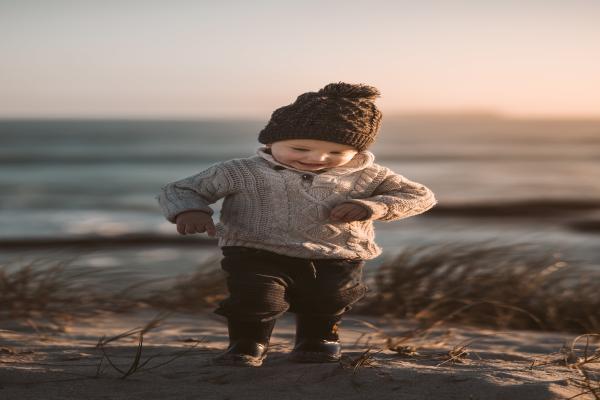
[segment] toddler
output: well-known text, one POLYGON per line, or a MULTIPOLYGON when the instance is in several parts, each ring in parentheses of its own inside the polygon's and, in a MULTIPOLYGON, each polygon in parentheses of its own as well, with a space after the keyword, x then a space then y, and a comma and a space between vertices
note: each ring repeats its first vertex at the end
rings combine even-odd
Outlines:
POLYGON ((180 234, 206 233, 217 238, 223 255, 221 266, 228 274, 227 283, 229 295, 214 312, 228 318, 229 348, 213 360, 216 364, 251 366, 260 366, 265 358, 275 320, 287 311, 296 313, 296 340, 290 359, 297 362, 336 362, 342 355, 337 329, 343 314, 365 294, 366 288, 361 279, 365 260, 376 258, 382 251, 374 241, 373 221, 392 221, 422 213, 437 204, 433 193, 427 188, 375 163, 373 154, 367 150, 377 136, 382 115, 373 102, 380 92, 372 86, 339 82, 329 84, 318 91, 301 94, 294 103, 276 109, 257 139, 265 146, 259 147, 255 156, 220 162, 197 174, 164 186, 158 198, 162 211, 170 222, 175 223, 180 234), (224 197, 219 224, 213 225, 211 204, 224 197))

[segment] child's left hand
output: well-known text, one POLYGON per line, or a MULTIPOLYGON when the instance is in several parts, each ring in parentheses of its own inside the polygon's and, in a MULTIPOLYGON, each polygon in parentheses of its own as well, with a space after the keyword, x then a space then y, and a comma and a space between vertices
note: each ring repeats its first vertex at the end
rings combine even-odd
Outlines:
POLYGON ((369 214, 368 210, 364 207, 360 205, 352 203, 342 203, 335 206, 332 210, 330 214, 330 219, 333 221, 341 221, 345 222, 358 221, 367 219, 369 214))

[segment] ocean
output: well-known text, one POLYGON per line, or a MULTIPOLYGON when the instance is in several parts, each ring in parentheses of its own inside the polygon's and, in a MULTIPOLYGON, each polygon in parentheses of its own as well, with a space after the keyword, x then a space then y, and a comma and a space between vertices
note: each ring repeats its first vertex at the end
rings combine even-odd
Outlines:
MULTIPOLYGON (((95 261, 97 266, 119 265, 124 259, 118 252, 149 255, 129 262, 145 265, 173 260, 197 264, 201 258, 194 245, 177 235, 173 225, 163 219, 154 197, 165 183, 194 174, 221 160, 253 156, 259 146, 257 136, 267 120, 0 120, 0 246, 4 259, 37 251, 62 248, 60 243, 101 239, 115 246, 113 250, 103 248, 104 255, 95 261), (140 242, 135 237, 152 238, 153 247, 133 252, 140 242), (190 257, 180 261, 184 253, 190 257)), ((378 242, 389 252, 409 245, 462 240, 535 241, 547 244, 556 243, 567 247, 569 254, 594 263, 599 263, 597 231, 577 231, 577 222, 598 220, 600 207, 600 120, 553 120, 513 119, 490 115, 443 116, 435 115, 386 116, 377 141, 370 149, 376 156, 376 161, 413 180, 424 184, 435 192, 440 206, 426 215, 389 223, 376 222, 378 242)), ((215 204, 216 219, 220 208, 220 201, 215 204)))

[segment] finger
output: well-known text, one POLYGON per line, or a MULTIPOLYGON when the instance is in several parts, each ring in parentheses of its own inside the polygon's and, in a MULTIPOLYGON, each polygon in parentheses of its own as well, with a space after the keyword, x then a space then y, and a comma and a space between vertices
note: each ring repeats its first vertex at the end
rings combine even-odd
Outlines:
POLYGON ((363 213, 363 210, 361 209, 355 209, 348 213, 347 217, 351 218, 355 220, 359 218, 363 213))
POLYGON ((209 236, 215 236, 216 232, 216 229, 213 223, 210 223, 206 225, 206 231, 209 236))
POLYGON ((340 204, 335 207, 335 210, 339 212, 346 212, 352 208, 353 206, 350 204, 344 203, 346 204, 340 204))
POLYGON ((348 203, 344 203, 342 204, 341 204, 336 207, 338 211, 342 213, 346 213, 352 210, 356 207, 352 204, 348 203))
POLYGON ((348 218, 352 218, 353 221, 357 221, 361 219, 362 218, 366 217, 366 210, 361 207, 362 208, 356 208, 349 212, 348 214, 348 218))
POLYGON ((178 224, 177 225, 177 230, 179 234, 184 235, 185 235, 185 224, 180 223, 178 224))
POLYGON ((194 225, 190 224, 186 224, 185 228, 185 232, 188 234, 191 234, 196 233, 196 229, 194 225))
POLYGON ((339 212, 334 216, 339 220, 345 220, 346 216, 347 216, 347 212, 345 211, 341 211, 343 212, 339 212))
POLYGON ((344 204, 341 209, 344 215, 349 215, 349 213, 351 213, 357 210, 359 210, 363 208, 357 208, 360 207, 353 204, 344 204))
POLYGON ((201 233, 205 232, 205 228, 204 225, 198 224, 195 225, 195 230, 197 233, 201 233))
POLYGON ((340 219, 340 215, 341 213, 337 210, 335 209, 331 211, 330 216, 331 219, 336 219, 334 220, 340 219))
POLYGON ((357 215, 356 220, 363 221, 368 219, 368 214, 369 216, 368 212, 365 212, 361 213, 358 217, 357 215))
POLYGON ((354 208, 352 204, 342 204, 337 206, 332 210, 331 215, 332 218, 338 220, 344 220, 348 212, 352 210, 354 208))

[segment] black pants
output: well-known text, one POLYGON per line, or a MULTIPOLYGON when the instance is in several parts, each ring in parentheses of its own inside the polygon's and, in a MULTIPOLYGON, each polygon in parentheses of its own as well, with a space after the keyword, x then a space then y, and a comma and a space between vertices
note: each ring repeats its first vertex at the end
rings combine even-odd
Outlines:
POLYGON ((277 318, 287 311, 300 314, 319 316, 327 316, 340 315, 350 309, 352 304, 359 300, 365 295, 367 288, 362 282, 362 273, 365 262, 361 260, 329 259, 305 259, 286 256, 264 250, 238 246, 223 246, 221 266, 228 274, 227 283, 230 295, 219 306, 214 312, 221 315, 238 320, 251 321, 269 321, 277 318))

